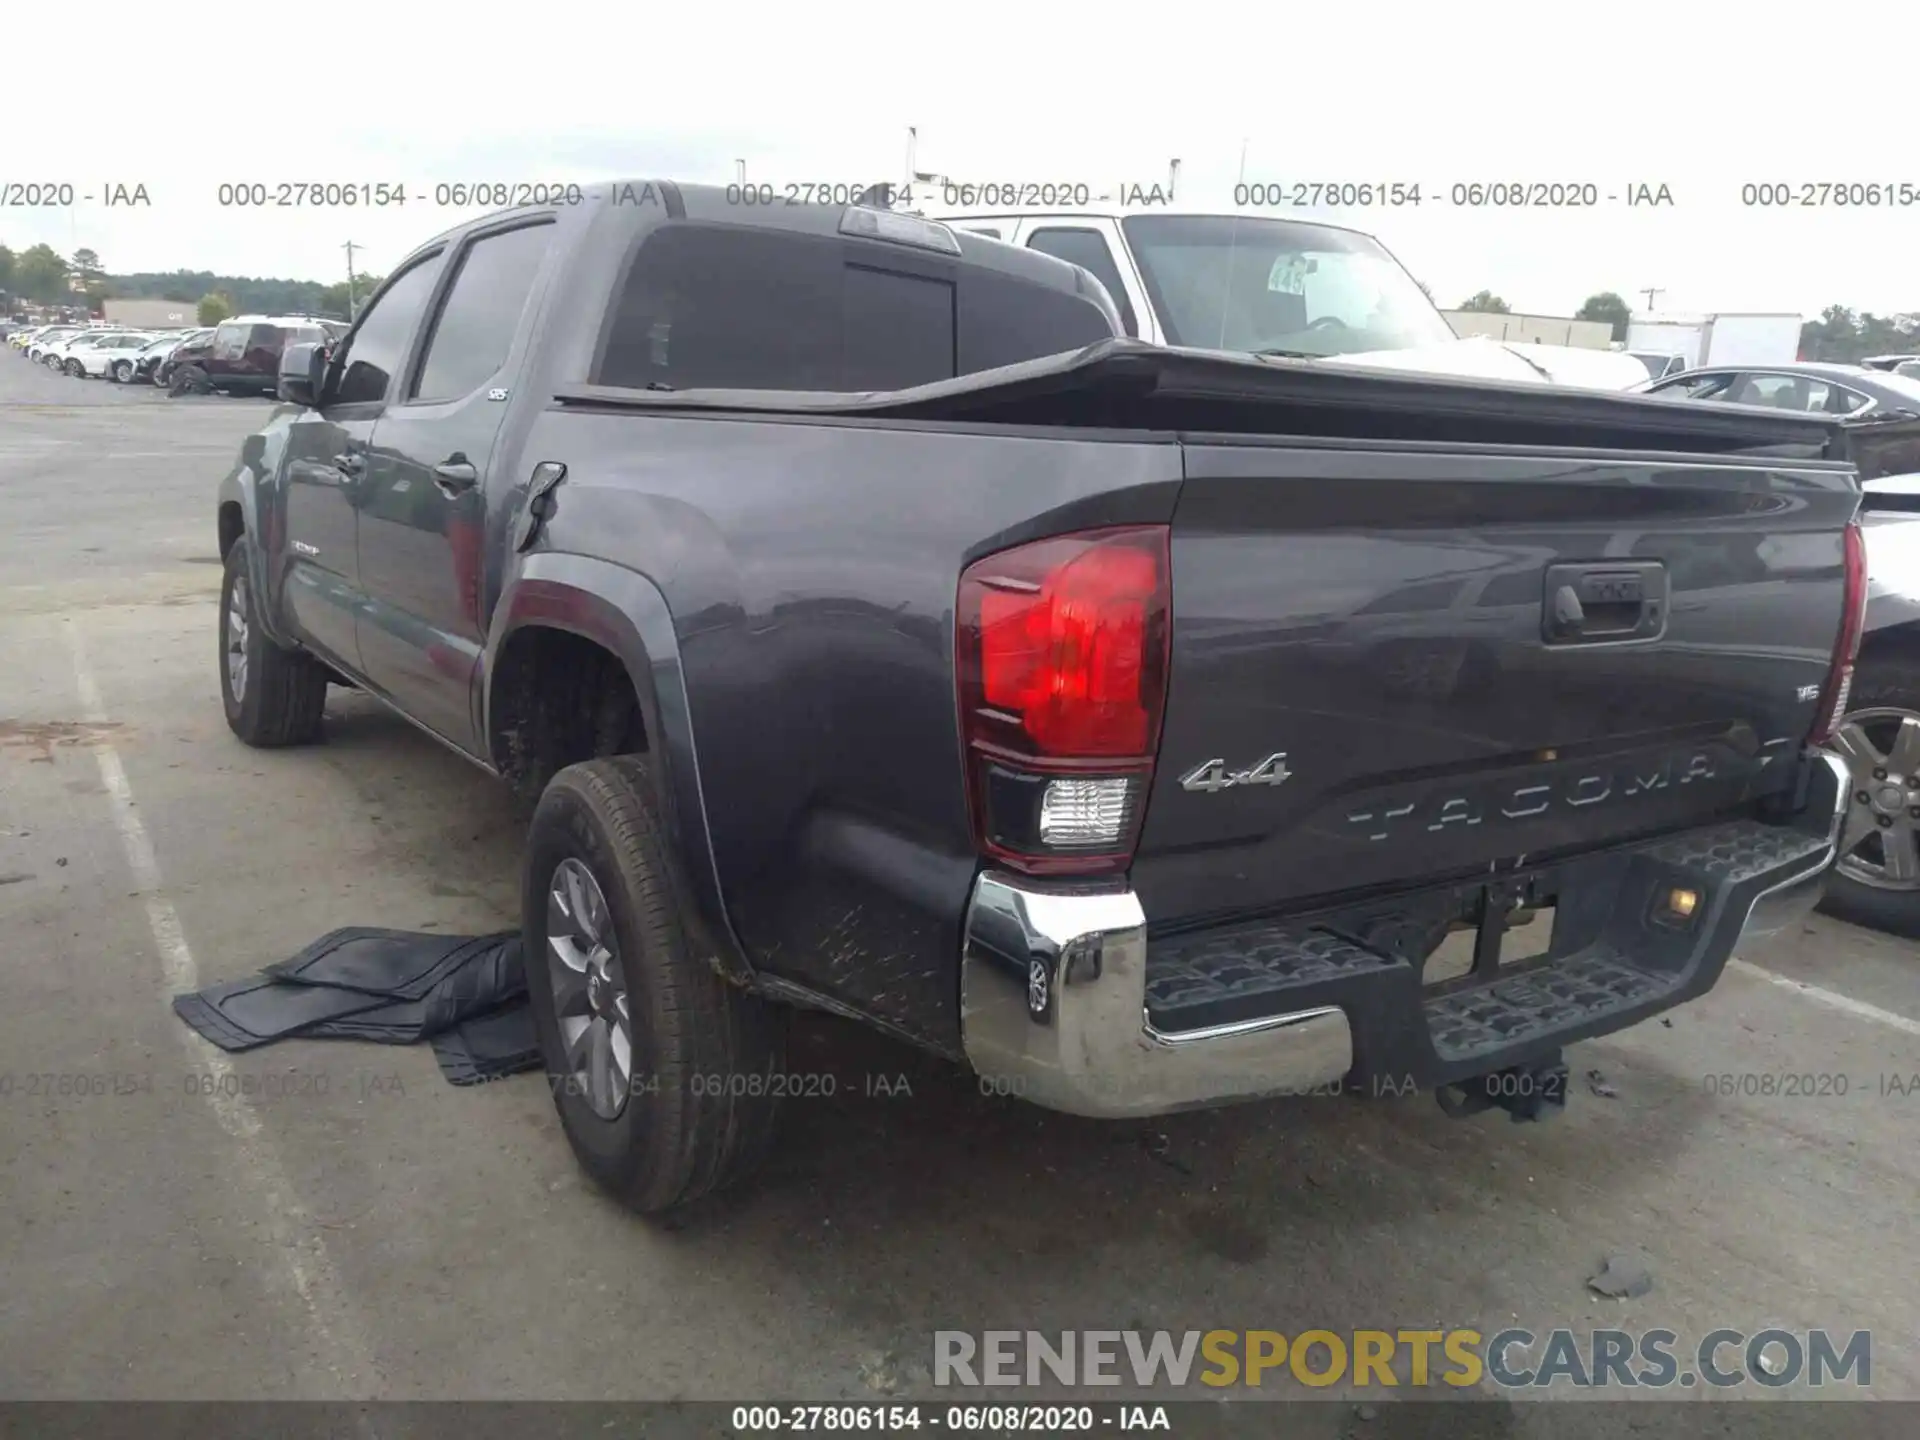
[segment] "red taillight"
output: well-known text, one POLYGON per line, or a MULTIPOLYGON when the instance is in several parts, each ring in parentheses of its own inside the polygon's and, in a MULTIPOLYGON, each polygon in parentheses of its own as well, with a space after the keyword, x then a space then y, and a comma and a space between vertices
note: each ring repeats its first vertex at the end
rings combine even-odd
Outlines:
POLYGON ((1863 533, 1857 520, 1849 524, 1844 534, 1845 573, 1844 590, 1844 611, 1817 717, 1809 741, 1821 745, 1831 738, 1846 710, 1863 633, 1868 595, 1867 557, 1863 533))
POLYGON ((1029 871, 1102 870, 1123 867, 1132 853, 1157 747, 1166 691, 1170 601, 1167 528, 1154 526, 1083 532, 1034 542, 978 560, 960 578, 956 632, 962 728, 976 836, 984 851, 1029 871))

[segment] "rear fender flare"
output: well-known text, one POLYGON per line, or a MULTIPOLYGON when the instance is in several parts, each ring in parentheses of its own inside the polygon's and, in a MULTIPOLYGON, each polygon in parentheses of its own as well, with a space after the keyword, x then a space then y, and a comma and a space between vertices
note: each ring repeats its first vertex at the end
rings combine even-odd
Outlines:
POLYGON ((671 613, 660 590, 645 575, 601 559, 542 551, 524 558, 496 606, 482 669, 480 730, 493 765, 493 682, 500 653, 513 633, 533 625, 570 632, 595 643, 620 658, 634 686, 649 743, 649 759, 670 838, 691 890, 696 915, 726 975, 740 983, 751 983, 753 971, 726 911, 706 815, 689 700, 671 613))

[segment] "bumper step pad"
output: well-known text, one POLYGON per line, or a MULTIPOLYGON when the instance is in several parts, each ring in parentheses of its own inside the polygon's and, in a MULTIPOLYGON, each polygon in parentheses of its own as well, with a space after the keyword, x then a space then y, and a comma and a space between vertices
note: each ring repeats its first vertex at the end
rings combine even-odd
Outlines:
POLYGON ((1330 932, 1312 928, 1287 930, 1259 924, 1152 944, 1148 957, 1147 999, 1150 1016, 1169 1015, 1223 1002, 1247 1002, 1331 979, 1359 976, 1406 966, 1392 957, 1373 952, 1330 932))
POLYGON ((1756 901, 1789 883, 1798 887, 1816 873, 1831 837, 1808 829, 1741 821, 1562 863, 1532 873, 1557 904, 1553 951, 1489 973, 1423 987, 1420 975, 1427 948, 1480 892, 1476 881, 1313 916, 1252 922, 1204 932, 1150 937, 1146 959, 1146 1010, 1152 1029, 1172 1038, 1330 1007, 1344 1011, 1353 1034, 1356 1079, 1392 1077, 1424 1086, 1449 1083, 1517 1063, 1582 1038, 1614 1031, 1711 989, 1756 901), (1702 892, 1698 916, 1690 925, 1655 924, 1654 899, 1677 885, 1702 892))
POLYGON ((1432 1043, 1442 1060, 1455 1061, 1500 1052, 1535 1037, 1559 1034, 1570 1026, 1604 1018, 1613 1011, 1633 1009, 1679 987, 1680 976, 1647 972, 1612 953, 1586 953, 1493 983, 1430 998, 1423 1003, 1432 1043))

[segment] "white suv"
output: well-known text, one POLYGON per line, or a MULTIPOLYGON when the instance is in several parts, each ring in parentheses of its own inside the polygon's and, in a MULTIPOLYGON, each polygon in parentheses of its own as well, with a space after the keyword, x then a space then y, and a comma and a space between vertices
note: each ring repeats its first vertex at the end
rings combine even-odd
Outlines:
POLYGON ((106 336, 90 346, 71 348, 66 368, 68 373, 101 378, 122 378, 114 367, 124 364, 129 375, 134 357, 153 339, 145 333, 128 332, 106 336))
POLYGON ((119 331, 91 330, 69 337, 62 342, 47 348, 42 359, 48 367, 76 377, 84 373, 79 357, 106 341, 116 338, 119 331))

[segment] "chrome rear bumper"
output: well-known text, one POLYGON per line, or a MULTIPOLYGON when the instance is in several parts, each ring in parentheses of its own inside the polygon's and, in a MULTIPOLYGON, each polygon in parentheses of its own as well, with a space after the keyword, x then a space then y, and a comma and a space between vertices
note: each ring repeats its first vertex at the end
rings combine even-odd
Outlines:
POLYGON ((1809 756, 1801 811, 1787 823, 1727 822, 1597 859, 1590 879, 1589 930, 1582 947, 1512 988, 1497 980, 1460 1001, 1423 988, 1419 963, 1344 947, 1369 963, 1348 973, 1319 973, 1266 996, 1273 1013, 1169 1033, 1150 1019, 1147 922, 1139 899, 1122 885, 1092 891, 990 870, 976 879, 965 919, 961 978, 962 1039, 968 1060, 990 1087, 1053 1109, 1094 1117, 1145 1116, 1233 1101, 1359 1088, 1367 1077, 1395 1076, 1394 1094, 1417 1078, 1423 1086, 1484 1072, 1573 1040, 1610 1032, 1710 990, 1737 941, 1789 926, 1819 900, 1849 794, 1845 766, 1829 754, 1809 756), (1682 883, 1703 898, 1697 922, 1667 930, 1649 918, 1652 897, 1682 883), (1473 1013, 1481 995, 1500 1003, 1498 1015, 1473 1013), (1479 1043, 1459 1039, 1478 1025, 1479 1043))
POLYGON ((1239 1099, 1301 1093, 1340 1082, 1353 1063, 1349 1024, 1340 1008, 1327 1006, 1199 1031, 1165 1035, 1148 1024, 1146 1002, 1146 920, 1138 899, 1127 889, 1095 894, 1054 892, 1008 875, 989 872, 978 878, 969 908, 962 965, 962 1022, 967 1058, 982 1077, 1008 1093, 1052 1109, 1094 1117, 1144 1116, 1239 1099))

